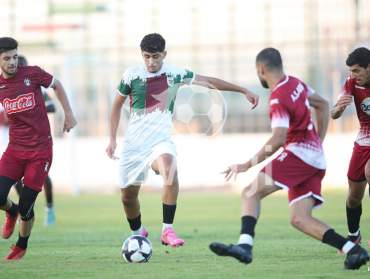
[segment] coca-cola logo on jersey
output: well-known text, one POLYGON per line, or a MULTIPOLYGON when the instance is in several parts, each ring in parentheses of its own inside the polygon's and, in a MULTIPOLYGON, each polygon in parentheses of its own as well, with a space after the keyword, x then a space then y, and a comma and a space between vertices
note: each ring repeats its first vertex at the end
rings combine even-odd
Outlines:
POLYGON ((368 115, 370 115, 370 97, 366 98, 362 101, 361 106, 362 111, 368 115))
POLYGON ((35 107, 35 99, 34 94, 32 91, 31 93, 23 94, 14 99, 5 98, 3 102, 3 107, 7 114, 10 114, 29 110, 35 107))

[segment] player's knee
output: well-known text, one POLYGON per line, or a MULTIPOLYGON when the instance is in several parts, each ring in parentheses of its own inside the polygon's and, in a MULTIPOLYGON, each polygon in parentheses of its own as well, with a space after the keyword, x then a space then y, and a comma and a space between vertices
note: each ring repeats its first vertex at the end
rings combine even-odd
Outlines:
POLYGON ((122 203, 125 207, 129 207, 135 205, 136 201, 137 201, 137 197, 130 195, 122 195, 121 199, 122 203))
POLYGON ((22 193, 20 197, 19 206, 19 212, 20 216, 23 221, 27 221, 31 220, 34 216, 34 206, 38 193, 38 192, 26 186, 23 187, 22 193))
POLYGON ((7 201, 7 199, 10 189, 12 186, 16 181, 7 177, 1 176, 0 177, 0 207, 2 207, 6 205, 7 201))
POLYGON ((255 197, 259 198, 261 195, 260 189, 256 183, 253 183, 244 188, 241 194, 242 199, 254 198, 255 197))
POLYGON ((31 210, 27 210, 21 207, 20 206, 19 212, 21 219, 22 220, 27 222, 28 221, 34 218, 34 212, 33 207, 31 210))
POLYGON ((293 214, 291 217, 290 222, 292 226, 299 229, 300 228, 303 226, 305 218, 304 217, 299 215, 293 214))

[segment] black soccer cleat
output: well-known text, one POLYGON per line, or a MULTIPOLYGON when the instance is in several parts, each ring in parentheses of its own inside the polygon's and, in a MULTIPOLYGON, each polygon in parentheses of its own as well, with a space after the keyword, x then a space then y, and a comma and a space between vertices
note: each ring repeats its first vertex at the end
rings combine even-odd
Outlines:
POLYGON ((232 245, 234 244, 226 245, 221 243, 215 242, 214 242, 209 245, 210 250, 219 256, 229 256, 234 258, 238 260, 243 263, 248 264, 252 262, 252 246, 246 244, 240 245, 232 245))
POLYGON ((347 269, 358 269, 369 261, 369 257, 368 253, 365 249, 358 245, 356 245, 348 252, 346 258, 344 262, 344 268, 347 269))

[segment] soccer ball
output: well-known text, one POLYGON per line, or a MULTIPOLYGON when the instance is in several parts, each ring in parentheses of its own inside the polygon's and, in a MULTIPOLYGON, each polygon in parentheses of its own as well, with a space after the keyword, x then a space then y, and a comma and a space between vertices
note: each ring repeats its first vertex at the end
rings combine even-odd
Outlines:
POLYGON ((122 249, 122 255, 125 261, 129 263, 141 263, 148 262, 152 254, 152 245, 150 241, 146 238, 142 236, 134 235, 128 238, 123 242, 122 249))
POLYGON ((174 128, 177 133, 194 133, 212 136, 221 133, 227 116, 227 111, 226 102, 221 92, 217 90, 198 86, 183 86, 178 91, 174 115, 174 128))

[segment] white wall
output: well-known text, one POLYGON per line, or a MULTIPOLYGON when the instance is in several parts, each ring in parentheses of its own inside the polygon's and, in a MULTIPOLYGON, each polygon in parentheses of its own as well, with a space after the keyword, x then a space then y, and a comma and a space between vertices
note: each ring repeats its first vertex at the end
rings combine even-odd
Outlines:
MULTIPOLYGON (((261 167, 258 166, 245 174, 241 174, 235 182, 225 183, 221 172, 230 164, 242 162, 248 159, 261 147, 268 138, 270 134, 246 134, 242 135, 230 135, 214 137, 196 136, 175 136, 174 140, 177 146, 179 175, 181 187, 186 188, 196 188, 233 186, 237 190, 246 185, 253 179, 261 167)), ((56 191, 71 192, 111 192, 118 191, 117 161, 111 161, 104 152, 109 139, 93 138, 76 138, 69 135, 65 138, 54 140, 54 157, 50 175, 54 182, 56 191)), ((353 145, 355 134, 343 134, 339 135, 328 135, 325 141, 325 150, 328 166, 327 172, 324 182, 324 187, 346 187, 346 173, 353 145)), ((151 172, 147 180, 146 187, 161 187, 161 177, 151 172)))

